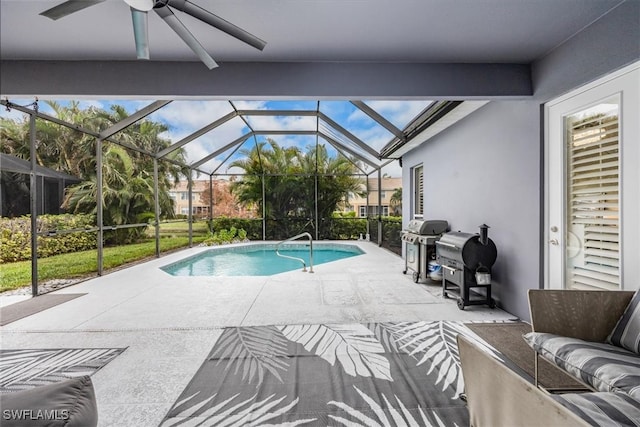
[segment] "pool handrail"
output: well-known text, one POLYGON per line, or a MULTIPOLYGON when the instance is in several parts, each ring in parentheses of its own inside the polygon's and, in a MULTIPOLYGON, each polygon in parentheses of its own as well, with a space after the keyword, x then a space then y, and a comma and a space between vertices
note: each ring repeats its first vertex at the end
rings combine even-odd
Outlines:
POLYGON ((310 260, 309 273, 313 273, 313 239, 311 233, 305 232, 292 237, 291 237, 280 242, 276 245, 276 249, 275 251, 278 256, 299 261, 303 264, 303 272, 307 272, 306 264, 304 259, 281 254, 279 252, 280 246, 285 243, 298 239, 302 237, 308 237, 310 245, 310 260))

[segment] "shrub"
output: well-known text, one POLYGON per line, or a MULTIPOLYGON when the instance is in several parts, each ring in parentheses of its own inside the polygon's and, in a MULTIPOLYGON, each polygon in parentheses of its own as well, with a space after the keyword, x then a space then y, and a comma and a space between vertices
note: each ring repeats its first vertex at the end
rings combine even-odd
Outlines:
POLYGON ((225 229, 222 229, 214 233, 207 239, 203 243, 206 245, 213 245, 226 244, 231 243, 238 240, 242 241, 246 240, 247 232, 243 229, 238 230, 232 226, 229 230, 225 229))
POLYGON ((217 230, 230 229, 234 227, 238 230, 243 229, 247 233, 246 237, 252 240, 262 240, 262 219, 231 218, 227 217, 219 217, 208 221, 210 233, 215 233, 217 230))
MULTIPOLYGON (((59 233, 66 230, 84 230, 94 228, 96 223, 94 215, 77 215, 65 214, 63 215, 42 215, 37 217, 37 229, 38 257, 43 258, 60 254, 92 249, 97 248, 97 233, 93 231, 89 232, 81 231, 66 233, 59 233), (45 235, 39 233, 50 233, 45 235)), ((31 219, 29 215, 15 218, 0 218, 0 264, 31 259, 31 219)))
POLYGON ((356 218, 354 212, 342 213, 337 212, 332 215, 329 230, 329 235, 324 238, 335 240, 352 240, 357 239, 362 235, 363 237, 366 233, 366 219, 362 218, 356 218))

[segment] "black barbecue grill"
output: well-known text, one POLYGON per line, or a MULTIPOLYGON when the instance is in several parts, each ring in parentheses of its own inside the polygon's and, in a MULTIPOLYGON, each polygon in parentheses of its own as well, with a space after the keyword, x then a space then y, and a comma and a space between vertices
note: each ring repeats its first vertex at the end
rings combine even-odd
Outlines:
POLYGON ((443 235, 436 243, 436 261, 441 265, 443 277, 442 282, 444 298, 448 298, 451 294, 457 297, 458 307, 462 310, 469 305, 479 305, 486 304, 494 309, 495 303, 491 296, 491 270, 497 258, 497 250, 495 244, 488 236, 488 226, 484 223, 480 228, 480 234, 475 234, 460 232, 450 232, 443 235), (479 292, 471 290, 476 287, 479 292))
POLYGON ((412 279, 416 282, 427 277, 429 260, 435 257, 435 242, 448 230, 448 222, 444 220, 411 220, 406 229, 403 230, 401 239, 405 244, 405 269, 402 274, 406 274, 409 270, 413 271, 412 279))

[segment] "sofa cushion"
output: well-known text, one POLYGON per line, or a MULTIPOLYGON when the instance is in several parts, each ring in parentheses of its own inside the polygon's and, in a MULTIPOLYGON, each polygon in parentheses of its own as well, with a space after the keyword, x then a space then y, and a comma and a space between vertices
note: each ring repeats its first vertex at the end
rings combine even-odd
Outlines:
POLYGON ((640 290, 637 290, 632 299, 609 336, 607 342, 614 345, 619 346, 640 355, 640 290))
POLYGON ((525 341, 536 351, 545 358, 567 372, 573 375, 598 391, 606 392, 611 391, 623 392, 640 401, 640 357, 634 353, 616 346, 604 343, 589 342, 574 338, 568 338, 546 333, 532 332, 524 335, 525 341))
POLYGON ((96 400, 93 385, 89 376, 83 376, 55 383, 21 391, 0 394, 0 406, 2 410, 2 419, 0 423, 3 427, 18 426, 26 426, 35 427, 40 426, 89 427, 97 425, 98 417, 96 400))
POLYGON ((611 426, 638 426, 640 423, 640 402, 625 394, 612 392, 594 392, 592 393, 580 393, 552 394, 551 397, 590 424, 594 426, 610 427, 611 426))

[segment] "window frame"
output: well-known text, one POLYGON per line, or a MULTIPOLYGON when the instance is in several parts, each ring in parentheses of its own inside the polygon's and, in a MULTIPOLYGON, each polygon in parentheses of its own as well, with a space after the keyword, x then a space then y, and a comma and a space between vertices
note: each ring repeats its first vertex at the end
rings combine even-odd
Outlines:
POLYGON ((424 164, 415 165, 411 170, 412 194, 411 207, 412 205, 412 214, 413 218, 424 218, 424 164))

